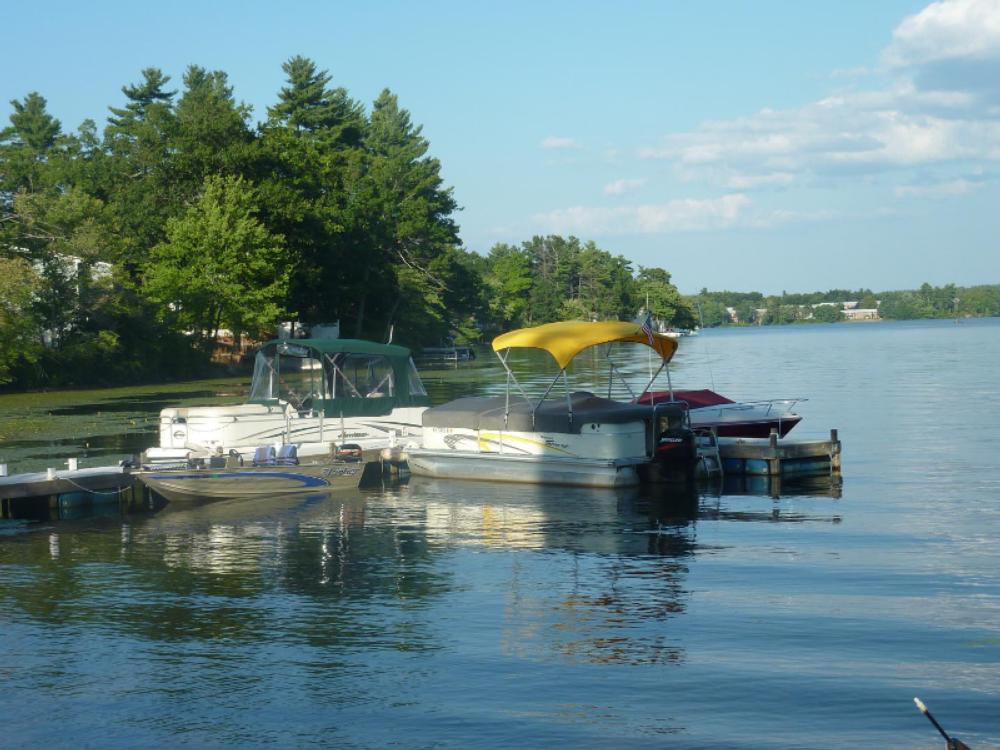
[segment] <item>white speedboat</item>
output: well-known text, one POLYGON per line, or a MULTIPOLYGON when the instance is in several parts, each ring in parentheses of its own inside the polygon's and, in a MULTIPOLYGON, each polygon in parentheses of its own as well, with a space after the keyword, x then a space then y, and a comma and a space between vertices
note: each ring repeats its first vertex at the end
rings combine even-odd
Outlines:
MULTIPOLYGON (((675 339, 649 331, 637 323, 570 321, 517 330, 497 337, 491 344, 507 374, 505 396, 462 398, 423 412, 423 435, 420 447, 406 450, 412 474, 447 478, 612 487, 636 485, 644 468, 653 463, 673 463, 692 468, 695 457, 693 437, 686 427, 686 411, 680 403, 645 404, 612 400, 584 391, 571 391, 567 371, 568 364, 582 351, 603 344, 637 344, 651 347, 661 358, 660 369, 649 379, 645 392, 678 348, 675 339), (551 355, 560 369, 539 399, 529 398, 508 363, 510 351, 519 348, 541 349, 551 355), (565 398, 548 398, 555 385, 562 380, 565 398)), ((608 352, 609 378, 618 376, 627 389, 630 385, 617 369, 608 352)))
POLYGON ((408 350, 401 346, 346 339, 299 339, 270 341, 257 352, 249 401, 241 405, 167 408, 160 412, 160 446, 147 450, 142 461, 167 463, 209 456, 227 456, 234 452, 247 461, 259 447, 266 445, 296 444, 302 457, 328 455, 347 443, 363 450, 377 450, 420 435, 422 412, 431 404, 408 350))

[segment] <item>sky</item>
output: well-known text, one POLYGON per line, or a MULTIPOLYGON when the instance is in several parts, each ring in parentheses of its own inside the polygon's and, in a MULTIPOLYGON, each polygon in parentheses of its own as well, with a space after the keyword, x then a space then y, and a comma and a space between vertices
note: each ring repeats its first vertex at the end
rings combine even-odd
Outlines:
POLYGON ((456 216, 466 248, 485 254, 496 243, 518 244, 540 234, 573 235, 641 265, 666 268, 683 293, 711 290, 801 292, 839 288, 885 291, 931 285, 1000 283, 1000 0, 841 0, 836 3, 651 1, 449 2, 299 2, 283 7, 264 1, 180 0, 164 4, 109 1, 26 3, 0 0, 7 33, 0 79, 0 123, 7 124, 13 101, 37 90, 68 132, 89 118, 104 126, 109 106, 123 105, 122 86, 140 81, 143 67, 160 67, 178 88, 188 64, 226 71, 237 98, 252 106, 254 121, 262 120, 284 82, 281 64, 296 54, 311 58, 355 99, 369 106, 384 88, 392 89, 427 139, 462 210, 456 216))

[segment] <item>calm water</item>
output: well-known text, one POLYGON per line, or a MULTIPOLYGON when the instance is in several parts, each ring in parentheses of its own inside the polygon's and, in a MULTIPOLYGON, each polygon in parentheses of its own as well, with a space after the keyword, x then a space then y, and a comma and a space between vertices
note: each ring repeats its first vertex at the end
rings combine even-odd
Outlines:
MULTIPOLYGON (((0 526, 0 705, 3 747, 644 748, 938 748, 943 743, 911 702, 920 695, 946 728, 974 748, 1000 747, 1000 320, 794 327, 709 333, 683 342, 673 383, 716 389, 737 398, 806 397, 798 437, 822 437, 835 426, 844 442, 844 487, 784 488, 778 497, 710 487, 691 497, 418 480, 392 491, 212 505, 145 516, 0 526)), ((484 370, 429 374, 439 392, 465 390, 480 383, 484 370)))

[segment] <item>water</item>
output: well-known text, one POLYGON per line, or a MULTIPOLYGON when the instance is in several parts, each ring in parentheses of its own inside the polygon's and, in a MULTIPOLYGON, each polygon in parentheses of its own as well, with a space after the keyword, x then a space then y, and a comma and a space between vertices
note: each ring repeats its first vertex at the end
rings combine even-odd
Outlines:
MULTIPOLYGON (((911 703, 918 694, 947 729, 974 748, 1000 747, 1000 458, 999 320, 796 327, 717 332, 684 341, 674 374, 675 386, 712 386, 735 398, 808 397, 794 437, 824 437, 835 426, 844 442, 842 490, 824 484, 771 496, 708 487, 691 496, 420 480, 386 491, 216 504, 148 516, 0 526, 0 695, 5 747, 151 747, 536 748, 745 748, 940 747, 943 742, 911 703)), ((461 392, 481 383, 488 367, 428 374, 433 390, 461 392)))

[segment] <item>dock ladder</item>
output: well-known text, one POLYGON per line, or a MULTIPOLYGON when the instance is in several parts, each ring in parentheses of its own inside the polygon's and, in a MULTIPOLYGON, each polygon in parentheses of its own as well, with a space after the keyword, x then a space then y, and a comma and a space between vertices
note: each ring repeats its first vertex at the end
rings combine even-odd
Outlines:
POLYGON ((695 438, 698 457, 704 477, 710 477, 714 475, 723 476, 723 466, 721 458, 716 430, 712 427, 695 431, 695 438))

